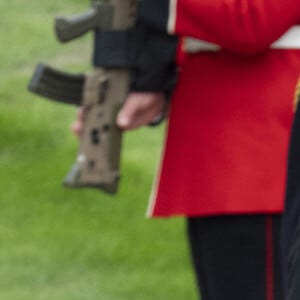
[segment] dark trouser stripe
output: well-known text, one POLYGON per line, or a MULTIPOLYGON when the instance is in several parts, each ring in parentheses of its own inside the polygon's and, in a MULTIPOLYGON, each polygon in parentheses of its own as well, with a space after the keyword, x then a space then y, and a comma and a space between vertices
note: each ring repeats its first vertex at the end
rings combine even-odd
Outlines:
POLYGON ((266 237, 266 300, 274 300, 274 261, 273 240, 273 221, 271 216, 267 216, 266 219, 266 227, 265 231, 266 237))

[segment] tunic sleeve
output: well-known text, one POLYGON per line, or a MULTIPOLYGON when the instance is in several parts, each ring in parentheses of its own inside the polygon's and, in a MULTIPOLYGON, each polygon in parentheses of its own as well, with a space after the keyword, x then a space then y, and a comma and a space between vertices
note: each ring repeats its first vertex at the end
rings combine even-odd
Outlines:
POLYGON ((299 23, 300 19, 300 0, 144 0, 142 7, 142 14, 146 21, 153 26, 160 29, 166 30, 171 34, 176 34, 180 36, 188 36, 196 38, 219 45, 220 47, 229 51, 236 52, 243 54, 253 54, 267 49, 272 43, 278 39, 291 27, 299 23))

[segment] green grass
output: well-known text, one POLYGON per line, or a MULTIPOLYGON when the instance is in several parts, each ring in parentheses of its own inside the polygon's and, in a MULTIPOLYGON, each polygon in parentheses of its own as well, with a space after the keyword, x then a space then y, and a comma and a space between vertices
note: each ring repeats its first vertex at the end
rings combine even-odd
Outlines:
POLYGON ((125 134, 122 158, 122 178, 118 195, 113 197, 94 190, 66 190, 59 183, 74 161, 77 149, 77 141, 68 130, 75 114, 75 108, 46 101, 27 92, 26 88, 35 64, 41 60, 59 68, 76 71, 90 69, 91 35, 65 45, 58 44, 52 30, 53 17, 58 14, 75 13, 87 8, 89 1, 70 1, 50 0, 36 1, 12 0, 0 2, 0 163, 1 206, 0 213, 0 300, 19 300, 31 299, 44 300, 128 300, 167 300, 196 299, 196 291, 186 243, 183 219, 149 220, 145 218, 147 203, 160 151, 164 130, 163 125, 155 129, 146 128, 125 134))

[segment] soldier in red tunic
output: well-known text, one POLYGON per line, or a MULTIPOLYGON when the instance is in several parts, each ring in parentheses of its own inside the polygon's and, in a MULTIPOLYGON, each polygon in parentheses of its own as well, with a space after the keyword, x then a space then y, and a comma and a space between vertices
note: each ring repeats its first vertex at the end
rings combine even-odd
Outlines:
MULTIPOLYGON (((293 94, 300 67, 300 12, 300 0, 143 0, 141 4, 141 19, 147 26, 180 38, 176 59, 179 70, 178 79, 171 101, 166 140, 161 163, 148 211, 150 217, 183 216, 187 218, 187 225, 192 255, 202 300, 283 300, 283 295, 279 235, 285 188, 287 146, 293 115, 293 94)), ((130 94, 116 121, 123 129, 132 129, 146 124, 153 120, 163 107, 164 94, 157 91, 152 94, 147 88, 145 93, 140 92, 130 94)))

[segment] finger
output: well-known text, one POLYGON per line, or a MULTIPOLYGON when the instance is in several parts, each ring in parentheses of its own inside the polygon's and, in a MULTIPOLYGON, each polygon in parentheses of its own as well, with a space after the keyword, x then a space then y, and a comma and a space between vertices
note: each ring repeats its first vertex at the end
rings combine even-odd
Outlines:
POLYGON ((74 134, 79 138, 81 134, 82 130, 82 122, 78 121, 76 121, 73 125, 72 123, 71 129, 74 134))
POLYGON ((128 129, 132 124, 133 123, 136 116, 140 112, 141 108, 140 106, 139 95, 135 93, 134 94, 130 94, 126 100, 126 101, 119 113, 117 117, 117 125, 122 128, 124 129, 128 129))
POLYGON ((157 118, 162 114, 164 107, 165 99, 163 93, 139 92, 137 93, 131 93, 128 97, 125 103, 118 116, 117 121, 117 125, 123 129, 132 129, 143 126, 147 125, 157 118))
POLYGON ((156 109, 151 109, 149 110, 140 110, 133 118, 129 120, 127 118, 127 123, 125 122, 123 123, 121 128, 127 130, 135 129, 149 124, 155 120, 160 114, 160 113, 161 112, 156 109))
POLYGON ((127 129, 131 124, 132 122, 130 118, 126 113, 126 109, 125 109, 121 111, 120 112, 117 117, 117 121, 116 121, 118 126, 123 129, 127 129))
POLYGON ((82 106, 82 107, 79 108, 77 112, 77 120, 84 121, 87 111, 87 110, 86 108, 82 106))
POLYGON ((82 132, 83 127, 83 123, 86 117, 87 111, 87 109, 86 108, 82 106, 77 110, 77 114, 75 122, 71 125, 71 131, 79 138, 82 132))

